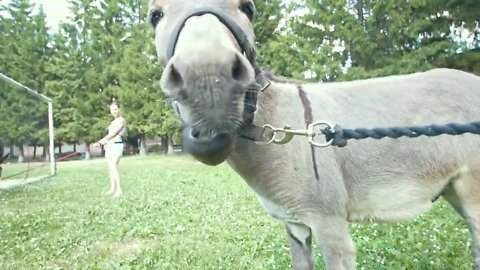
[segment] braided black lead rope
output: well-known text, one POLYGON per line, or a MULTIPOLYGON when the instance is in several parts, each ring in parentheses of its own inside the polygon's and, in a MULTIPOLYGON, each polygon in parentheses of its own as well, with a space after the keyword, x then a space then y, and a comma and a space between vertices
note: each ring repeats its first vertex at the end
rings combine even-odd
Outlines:
POLYGON ((369 129, 364 128, 348 129, 344 129, 337 125, 333 129, 327 128, 320 132, 325 135, 327 141, 332 140, 332 146, 345 147, 348 139, 354 139, 358 140, 367 138, 380 139, 386 137, 393 138, 397 138, 405 136, 413 138, 421 136, 436 136, 444 134, 453 135, 460 135, 465 133, 480 134, 480 121, 465 124, 451 123, 443 125, 416 126, 404 127, 377 128, 369 129))

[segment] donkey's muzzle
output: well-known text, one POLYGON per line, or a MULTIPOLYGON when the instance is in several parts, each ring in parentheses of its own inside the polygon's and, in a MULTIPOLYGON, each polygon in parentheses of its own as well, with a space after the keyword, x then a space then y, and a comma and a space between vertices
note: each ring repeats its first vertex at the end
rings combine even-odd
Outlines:
POLYGON ((183 128, 183 146, 184 150, 196 158, 196 159, 205 164, 214 166, 219 164, 226 160, 226 159, 231 152, 233 148, 235 137, 227 133, 216 134, 211 136, 198 136, 194 130, 191 127, 187 126, 183 128))

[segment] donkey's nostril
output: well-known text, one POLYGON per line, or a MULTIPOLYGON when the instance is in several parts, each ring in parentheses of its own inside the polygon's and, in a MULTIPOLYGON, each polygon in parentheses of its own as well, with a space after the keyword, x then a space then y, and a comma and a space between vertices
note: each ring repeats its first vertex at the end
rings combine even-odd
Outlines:
POLYGON ((183 82, 182 78, 180 74, 177 70, 173 64, 171 67, 171 79, 172 83, 181 85, 183 82))
POLYGON ((183 79, 181 75, 175 66, 172 64, 168 69, 168 71, 166 75, 167 76, 165 81, 166 83, 166 87, 169 89, 174 89, 178 90, 182 89, 183 85, 183 79))
POLYGON ((209 130, 211 131, 202 131, 192 128, 190 132, 191 138, 192 138, 199 141, 207 141, 211 140, 219 135, 215 131, 209 130))
POLYGON ((232 68, 232 76, 235 80, 240 82, 243 83, 248 83, 250 78, 249 77, 248 70, 243 61, 242 62, 240 58, 237 54, 235 57, 235 59, 232 68))
POLYGON ((192 137, 198 139, 199 139, 200 135, 200 132, 196 130, 192 129, 191 132, 192 137))

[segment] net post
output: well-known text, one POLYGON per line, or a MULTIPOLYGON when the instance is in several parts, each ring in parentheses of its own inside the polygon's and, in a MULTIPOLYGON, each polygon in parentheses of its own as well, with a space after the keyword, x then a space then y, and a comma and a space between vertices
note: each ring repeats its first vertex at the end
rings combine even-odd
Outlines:
POLYGON ((50 152, 49 150, 50 156, 50 172, 51 176, 54 176, 56 172, 55 169, 54 142, 54 132, 53 113, 53 106, 52 101, 48 101, 48 113, 49 133, 49 139, 50 141, 49 146, 50 152))

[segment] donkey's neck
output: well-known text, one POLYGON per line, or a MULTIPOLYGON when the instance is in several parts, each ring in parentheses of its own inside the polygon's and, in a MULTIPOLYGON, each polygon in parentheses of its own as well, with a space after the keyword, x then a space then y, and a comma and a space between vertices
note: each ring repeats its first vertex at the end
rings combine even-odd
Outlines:
MULTIPOLYGON (((291 154, 301 150, 297 147, 304 147, 309 145, 304 143, 304 138, 295 139, 287 145, 259 145, 252 141, 238 137, 234 152, 229 157, 227 161, 230 166, 241 175, 252 188, 263 198, 272 198, 279 195, 274 191, 280 188, 287 188, 288 191, 292 187, 279 187, 291 183, 283 178, 296 177, 293 175, 285 175, 283 171, 277 168, 293 167, 288 171, 296 173, 296 169, 302 170, 301 166, 309 162, 304 160, 306 156, 291 154)), ((306 129, 306 107, 305 100, 302 100, 303 90, 302 86, 295 84, 273 83, 270 86, 258 95, 257 108, 253 122, 254 125, 261 126, 269 124, 279 128, 289 124, 292 128, 301 129, 306 129)), ((304 151, 310 151, 305 148, 304 151)))

